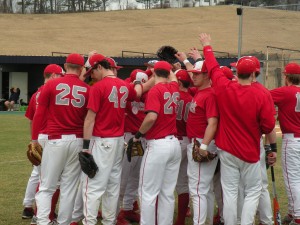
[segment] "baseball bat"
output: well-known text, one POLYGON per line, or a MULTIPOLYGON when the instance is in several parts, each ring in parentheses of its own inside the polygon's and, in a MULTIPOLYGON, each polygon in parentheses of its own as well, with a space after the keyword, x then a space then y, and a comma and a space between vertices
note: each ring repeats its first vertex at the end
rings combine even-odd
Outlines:
POLYGON ((271 166, 271 173, 272 181, 273 197, 273 209, 274 225, 282 225, 281 221, 281 217, 279 205, 276 191, 275 181, 274 170, 273 166, 271 166))

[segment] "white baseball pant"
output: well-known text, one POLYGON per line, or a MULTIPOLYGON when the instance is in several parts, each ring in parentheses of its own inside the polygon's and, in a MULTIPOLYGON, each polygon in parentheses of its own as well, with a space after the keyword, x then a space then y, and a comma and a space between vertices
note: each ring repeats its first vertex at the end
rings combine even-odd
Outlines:
POLYGON ((187 151, 187 145, 190 144, 190 141, 188 137, 182 137, 182 140, 179 140, 181 149, 181 155, 182 155, 179 172, 177 180, 176 189, 177 194, 179 195, 185 193, 189 193, 188 181, 187 168, 188 164, 187 151))
POLYGON ((94 178, 91 179, 86 176, 83 180, 83 188, 84 218, 82 221, 84 225, 93 225, 97 224, 97 216, 101 198, 103 195, 102 202, 102 218, 103 216, 102 225, 115 225, 117 210, 120 188, 120 184, 122 168, 122 161, 124 153, 124 136, 120 137, 106 138, 92 137, 90 145, 90 148, 95 161, 99 169, 94 178))
POLYGON ((157 216, 158 225, 173 225, 174 204, 175 200, 174 196, 174 192, 178 176, 181 159, 181 150, 179 141, 173 134, 161 139, 157 139, 147 140, 147 148, 143 157, 140 172, 139 193, 141 212, 141 218, 140 225, 154 225, 155 223, 156 199, 158 199, 157 216))
POLYGON ((237 224, 237 207, 238 189, 240 182, 243 182, 245 189, 244 188, 245 197, 241 215, 241 225, 251 225, 253 224, 261 193, 262 187, 261 171, 260 162, 254 163, 248 163, 226 152, 221 149, 218 149, 221 162, 221 181, 223 193, 223 204, 224 202, 223 215, 225 224, 237 224))
POLYGON ((29 179, 27 185, 23 202, 23 206, 27 208, 29 208, 33 207, 34 202, 35 198, 36 191, 39 181, 39 171, 38 166, 33 166, 33 168, 29 179))
MULTIPOLYGON (((208 200, 208 196, 211 184, 212 183, 214 174, 218 160, 218 156, 210 162, 200 163, 193 160, 192 154, 193 148, 193 144, 188 144, 188 150, 188 171, 187 169, 189 180, 189 185, 190 195, 192 199, 193 203, 193 213, 194 211, 193 220, 193 225, 201 225, 205 224, 206 219, 207 215, 208 200)), ((211 153, 216 153, 217 149, 213 140, 208 147, 208 151, 213 152, 211 153)), ((197 140, 201 143, 203 139, 197 138, 197 140)), ((193 139, 192 142, 193 143, 193 139)))
POLYGON ((82 145, 83 143, 82 138, 76 138, 76 135, 62 135, 61 139, 49 140, 46 143, 43 153, 41 168, 41 180, 39 190, 36 196, 36 201, 38 209, 37 215, 38 221, 37 220, 38 225, 47 225, 50 221, 48 217, 49 213, 50 213, 52 196, 57 188, 58 181, 61 180, 60 189, 60 203, 57 221, 61 225, 68 225, 71 221, 73 207, 76 194, 76 189, 81 169, 80 168, 78 157, 78 153, 82 150, 82 145))
POLYGON ((300 166, 299 168, 300 160, 300 137, 294 137, 294 134, 283 134, 282 145, 282 156, 281 158, 283 174, 285 185, 285 187, 288 199, 288 213, 293 215, 294 219, 300 219, 300 191, 299 193, 300 187, 300 166))

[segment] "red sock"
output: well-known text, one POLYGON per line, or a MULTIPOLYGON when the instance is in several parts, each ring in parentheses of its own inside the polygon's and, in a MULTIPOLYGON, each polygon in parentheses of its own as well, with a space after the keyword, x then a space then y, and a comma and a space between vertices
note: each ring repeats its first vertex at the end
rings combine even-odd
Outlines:
POLYGON ((184 225, 185 223, 186 213, 188 208, 189 200, 189 193, 185 193, 178 195, 178 212, 177 219, 175 224, 178 225, 184 225))
POLYGON ((51 209, 49 217, 49 218, 52 222, 55 218, 55 211, 59 196, 60 192, 60 189, 57 189, 53 195, 52 198, 51 205, 51 209))

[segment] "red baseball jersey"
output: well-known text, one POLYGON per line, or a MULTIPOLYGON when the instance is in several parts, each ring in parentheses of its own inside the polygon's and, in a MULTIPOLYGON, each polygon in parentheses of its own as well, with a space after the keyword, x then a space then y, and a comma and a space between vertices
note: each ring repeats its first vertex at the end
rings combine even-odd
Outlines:
POLYGON ((145 112, 154 112, 158 115, 157 119, 151 129, 146 133, 145 138, 149 140, 150 139, 158 139, 163 138, 169 135, 177 135, 176 120, 176 113, 177 103, 180 97, 179 92, 179 87, 177 82, 171 82, 169 83, 159 83, 152 87, 148 93, 148 96, 146 100, 145 108, 145 112))
POLYGON ((134 101, 137 95, 133 85, 128 83, 121 79, 109 77, 105 77, 105 78, 93 85, 91 88, 90 98, 88 104, 88 108, 96 113, 95 126, 94 124, 93 136, 102 137, 119 137, 124 135, 125 114, 125 110, 127 101, 134 101))
POLYGON ((136 101, 128 101, 126 105, 125 122, 125 132, 129 132, 136 133, 139 129, 146 115, 145 114, 145 104, 143 101, 139 100, 134 100, 136 101))
POLYGON ((215 88, 220 117, 217 133, 215 139, 217 146, 240 159, 249 163, 255 163, 259 161, 260 157, 260 140, 262 133, 270 133, 273 129, 275 125, 274 110, 274 105, 270 103, 270 100, 265 92, 254 85, 241 85, 237 82, 233 82, 227 79, 219 67, 219 65, 214 56, 211 46, 206 46, 203 50, 208 70, 215 88))
POLYGON ((32 139, 36 140, 40 129, 39 125, 44 121, 47 120, 47 132, 49 136, 53 136, 75 134, 79 137, 83 137, 83 127, 84 121, 87 111, 86 107, 89 95, 89 87, 87 84, 80 80, 78 76, 73 74, 67 74, 63 77, 51 80, 50 80, 45 84, 38 99, 38 105, 33 122, 33 130, 32 139))
POLYGON ((298 86, 299 87, 292 85, 290 86, 286 86, 274 89, 270 91, 272 97, 274 101, 274 104, 278 106, 278 118, 282 132, 283 133, 295 133, 300 134, 300 87, 298 86))
POLYGON ((187 134, 189 138, 204 138, 205 131, 208 124, 208 119, 214 117, 218 118, 219 117, 219 113, 216 100, 216 96, 213 88, 209 87, 202 90, 198 90, 198 91, 193 98, 192 102, 191 102, 187 123, 187 134))
POLYGON ((180 95, 180 100, 178 101, 177 114, 176 118, 177 134, 179 136, 187 136, 186 127, 186 125, 188 117, 190 105, 192 100, 192 96, 187 92, 181 91, 179 91, 180 95))

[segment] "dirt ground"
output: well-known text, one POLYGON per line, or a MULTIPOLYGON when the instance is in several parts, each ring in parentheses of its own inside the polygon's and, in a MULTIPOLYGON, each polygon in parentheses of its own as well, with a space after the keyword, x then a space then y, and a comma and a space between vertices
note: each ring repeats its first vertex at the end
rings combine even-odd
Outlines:
MULTIPOLYGON (((51 52, 76 52, 84 54, 93 49, 108 56, 121 56, 122 50, 154 53, 162 45, 172 45, 181 51, 187 51, 194 46, 200 47, 197 35, 201 32, 210 33, 213 40, 212 44, 215 50, 237 55, 238 46, 239 16, 236 15, 236 6, 216 6, 210 7, 139 10, 100 12, 71 14, 41 15, 15 15, 0 14, 0 55, 51 55, 51 52)), ((295 12, 278 10, 253 8, 244 8, 242 42, 242 54, 248 52, 266 52, 267 46, 274 46, 282 48, 296 49, 300 50, 300 12, 295 12)), ((128 53, 124 56, 137 56, 128 53)))

